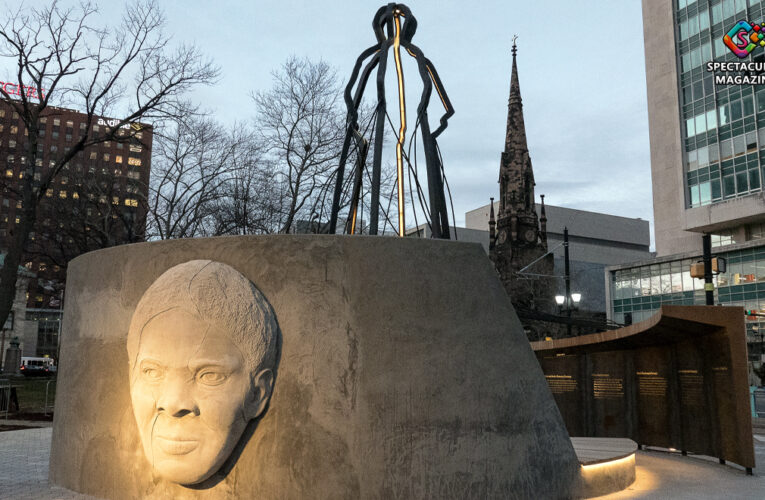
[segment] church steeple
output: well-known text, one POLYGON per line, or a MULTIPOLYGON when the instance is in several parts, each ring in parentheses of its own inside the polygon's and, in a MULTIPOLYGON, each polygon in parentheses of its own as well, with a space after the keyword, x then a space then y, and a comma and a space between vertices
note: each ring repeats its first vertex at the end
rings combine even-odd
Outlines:
POLYGON ((498 217, 500 218, 509 214, 526 215, 536 218, 534 208, 534 176, 528 149, 518 74, 516 37, 513 38, 511 80, 509 96, 505 146, 501 159, 500 174, 500 205, 498 217))
POLYGON ((517 52, 516 38, 514 36, 512 50, 512 65, 510 90, 508 102, 508 113, 506 131, 505 152, 513 151, 524 152, 528 151, 520 90, 516 58, 517 52))
MULTIPOLYGON (((549 277, 553 275, 554 265, 553 255, 547 252, 546 215, 542 208, 542 228, 535 209, 534 176, 528 148, 518 74, 516 37, 514 37, 512 48, 512 65, 507 113, 507 124, 504 150, 501 155, 499 178, 500 189, 499 208, 495 221, 490 210, 489 231, 496 234, 495 238, 490 236, 490 256, 516 310, 520 313, 536 310, 551 313, 555 311, 555 303, 552 296, 555 286, 549 277)), ((523 323, 529 330, 530 338, 541 338, 548 327, 534 326, 530 320, 523 323)))

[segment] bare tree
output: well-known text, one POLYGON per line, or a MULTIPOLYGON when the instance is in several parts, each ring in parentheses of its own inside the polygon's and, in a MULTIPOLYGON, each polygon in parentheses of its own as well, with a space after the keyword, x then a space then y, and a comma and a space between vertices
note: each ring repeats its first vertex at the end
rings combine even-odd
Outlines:
POLYGON ((238 147, 233 159, 236 167, 222 187, 222 194, 215 203, 212 233, 216 235, 228 234, 233 235, 266 234, 279 232, 284 211, 286 190, 281 183, 276 171, 271 163, 263 159, 260 147, 254 136, 250 135, 234 139, 238 147))
POLYGON ((236 159, 238 148, 243 147, 236 138, 230 137, 221 125, 207 118, 194 118, 176 122, 163 133, 155 135, 155 142, 148 205, 148 233, 150 237, 162 239, 207 236, 226 233, 223 229, 216 230, 217 207, 222 197, 230 196, 228 190, 230 181, 241 168, 236 159))
POLYGON ((188 113, 190 104, 182 97, 194 85, 213 82, 217 76, 217 69, 192 46, 171 47, 164 31, 164 18, 157 5, 150 1, 131 2, 126 9, 124 17, 116 28, 93 25, 96 10, 93 5, 86 3, 77 8, 63 8, 55 1, 40 9, 21 7, 7 13, 0 25, 0 57, 15 68, 13 93, 0 87, 0 95, 20 117, 27 134, 22 168, 25 176, 8 187, 22 206, 19 221, 15 226, 0 276, 0 323, 4 322, 11 308, 19 265, 38 216, 38 207, 54 179, 75 156, 89 146, 100 142, 120 139, 116 134, 123 126, 140 122, 153 123, 188 113), (70 147, 56 156, 51 164, 36 161, 40 155, 38 126, 41 118, 54 105, 71 107, 86 115, 86 126, 70 147), (100 127, 96 132, 92 126, 99 116, 116 117, 110 127, 100 127))
POLYGON ((276 168, 279 183, 286 189, 284 210, 280 231, 287 233, 293 231, 296 217, 311 219, 313 209, 320 205, 319 196, 325 197, 327 185, 338 161, 344 136, 346 112, 340 85, 335 72, 327 63, 293 58, 284 63, 281 70, 273 73, 274 85, 269 91, 256 93, 253 97, 257 107, 257 122, 270 158, 276 168))

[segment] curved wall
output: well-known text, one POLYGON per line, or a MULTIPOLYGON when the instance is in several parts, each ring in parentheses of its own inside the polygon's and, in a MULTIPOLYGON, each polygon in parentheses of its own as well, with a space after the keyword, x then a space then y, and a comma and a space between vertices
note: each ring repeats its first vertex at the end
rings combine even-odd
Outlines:
POLYGON ((699 306, 662 306, 658 313, 645 321, 616 330, 570 338, 532 343, 571 436, 587 437, 627 437, 642 445, 650 445, 713 456, 750 468, 755 466, 747 371, 747 351, 743 309, 739 307, 699 306))
POLYGON ((104 498, 176 497, 193 498, 570 498, 580 469, 562 420, 522 328, 488 259, 477 244, 399 238, 283 235, 179 240, 123 246, 86 254, 74 260, 69 267, 50 469, 52 483, 104 498), (130 404, 126 339, 131 317, 144 291, 168 268, 195 259, 208 259, 228 264, 256 285, 274 309, 281 332, 281 353, 272 397, 265 413, 250 424, 234 455, 208 483, 192 488, 170 483, 155 474, 143 451, 130 404))

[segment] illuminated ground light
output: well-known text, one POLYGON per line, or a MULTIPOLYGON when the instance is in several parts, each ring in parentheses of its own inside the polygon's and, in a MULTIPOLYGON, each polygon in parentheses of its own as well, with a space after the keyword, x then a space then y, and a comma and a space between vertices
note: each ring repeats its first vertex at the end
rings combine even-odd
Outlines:
POLYGON ((599 496, 623 490, 632 484, 636 480, 635 467, 635 454, 633 453, 628 456, 608 461, 585 465, 581 465, 582 491, 583 496, 588 497, 592 497, 599 496))

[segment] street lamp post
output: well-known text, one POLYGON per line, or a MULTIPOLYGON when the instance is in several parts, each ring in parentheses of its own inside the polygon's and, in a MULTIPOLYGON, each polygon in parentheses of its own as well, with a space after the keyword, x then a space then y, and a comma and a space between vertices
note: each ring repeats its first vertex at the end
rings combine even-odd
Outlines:
MULTIPOLYGON (((567 305, 567 315, 570 320, 571 314, 570 300, 571 296, 570 283, 570 269, 569 248, 568 231, 567 227, 564 227, 564 254, 565 276, 565 293, 567 305)), ((571 325, 569 321, 567 325, 567 336, 571 337, 571 325)))
POLYGON ((559 295, 555 297, 556 302, 562 312, 566 312, 569 321, 567 324, 567 336, 571 337, 572 331, 570 320, 572 316, 572 311, 578 308, 578 304, 581 299, 581 293, 571 293, 569 243, 568 228, 564 227, 563 237, 564 254, 565 288, 565 296, 559 295))
MULTIPOLYGON (((569 294, 568 292, 566 296, 560 295, 555 295, 555 301, 559 308, 560 312, 565 312, 568 318, 570 319, 573 311, 577 310, 582 297, 581 293, 574 292, 569 294)), ((569 320, 567 324, 567 335, 571 337, 571 324, 569 320)))

